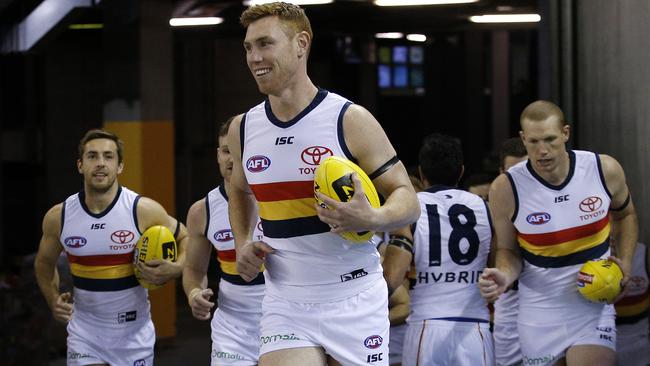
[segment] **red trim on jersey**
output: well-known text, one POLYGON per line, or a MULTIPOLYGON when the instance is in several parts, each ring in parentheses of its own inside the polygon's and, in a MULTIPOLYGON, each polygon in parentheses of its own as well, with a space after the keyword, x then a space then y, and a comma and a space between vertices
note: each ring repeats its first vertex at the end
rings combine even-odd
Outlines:
POLYGON ((230 262, 235 262, 236 260, 236 250, 232 249, 230 250, 218 250, 217 253, 218 260, 230 262))
POLYGON ((300 199, 314 197, 314 190, 313 181, 292 181, 290 182, 283 182, 260 184, 251 184, 250 186, 258 202, 269 202, 285 200, 300 199))
POLYGON ((603 219, 593 223, 549 233, 531 234, 518 233, 518 236, 531 244, 538 246, 548 246, 555 245, 570 241, 584 238, 595 234, 607 226, 609 222, 609 215, 605 215, 603 219))
POLYGON ((78 256, 67 253, 68 262, 82 265, 93 266, 99 266, 116 265, 133 263, 133 252, 128 252, 130 253, 118 254, 100 255, 82 256, 78 256))

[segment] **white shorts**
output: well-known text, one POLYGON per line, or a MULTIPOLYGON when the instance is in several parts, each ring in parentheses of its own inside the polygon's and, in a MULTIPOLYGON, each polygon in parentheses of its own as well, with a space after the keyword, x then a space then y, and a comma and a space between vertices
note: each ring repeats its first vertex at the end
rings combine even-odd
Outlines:
POLYGON ((566 350, 572 346, 583 345, 594 345, 606 347, 616 351, 616 332, 615 317, 613 306, 606 304, 600 314, 586 315, 580 318, 559 324, 551 324, 545 323, 542 313, 538 322, 530 322, 526 319, 519 319, 518 328, 521 344, 523 361, 524 365, 534 365, 539 366, 552 365, 565 356, 566 350))
POLYGON ((650 365, 650 341, 648 333, 649 325, 648 317, 633 324, 625 324, 617 325, 617 364, 628 366, 645 366, 650 365))
POLYGON ((389 359, 389 364, 401 364, 402 360, 402 355, 404 344, 404 340, 408 324, 403 324, 396 326, 390 326, 389 359))
POLYGON ((388 313, 388 296, 386 282, 381 278, 369 288, 354 296, 338 301, 326 303, 296 303, 267 294, 264 298, 262 308, 260 355, 277 350, 304 347, 321 347, 332 357, 343 365, 388 365, 389 322, 388 313))
POLYGON ((494 365, 494 346, 492 336, 489 330, 489 323, 440 320, 426 320, 421 323, 409 323, 404 342, 403 358, 403 366, 412 366, 454 365, 467 366, 494 365))
POLYGON ((259 354, 259 325, 253 329, 245 329, 238 326, 236 322, 232 320, 218 308, 214 313, 211 325, 212 352, 211 353, 211 366, 219 366, 223 365, 234 366, 244 366, 257 365, 259 354))
POLYGON ((108 331, 103 331, 79 319, 80 311, 75 310, 72 320, 68 323, 67 330, 68 334, 67 343, 67 366, 76 366, 106 363, 110 365, 152 366, 154 357, 155 331, 151 319, 144 320, 137 326, 130 327, 127 331, 128 336, 116 334, 112 334, 108 331))
POLYGON ((522 359, 517 327, 518 309, 518 292, 515 290, 511 290, 501 295, 494 305, 495 310, 494 315, 494 331, 493 331, 495 350, 495 358, 497 366, 513 366, 522 364, 522 359))

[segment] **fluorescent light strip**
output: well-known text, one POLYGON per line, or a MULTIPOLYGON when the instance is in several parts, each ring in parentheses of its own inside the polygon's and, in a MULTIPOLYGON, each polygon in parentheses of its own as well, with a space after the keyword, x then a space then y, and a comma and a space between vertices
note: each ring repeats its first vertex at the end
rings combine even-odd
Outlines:
POLYGON ((480 0, 375 0, 374 3, 378 6, 407 6, 430 5, 444 5, 457 4, 474 3, 480 0))
POLYGON ((386 39, 400 39, 404 37, 404 34, 399 32, 385 32, 383 33, 377 33, 375 34, 375 38, 386 39))
POLYGON ((407 40, 415 42, 425 42, 427 39, 426 35, 422 34, 407 34, 406 37, 407 40))
POLYGON ((539 22, 541 18, 539 14, 495 14, 491 15, 486 15, 472 16, 468 19, 472 22, 477 23, 522 23, 539 22))
MULTIPOLYGON (((285 2, 290 3, 296 5, 311 5, 328 4, 333 2, 335 0, 284 0, 285 2)), ((245 0, 242 2, 244 6, 251 6, 264 4, 279 1, 277 0, 245 0)))
POLYGON ((181 26, 197 26, 212 25, 216 25, 221 23, 225 20, 220 17, 189 17, 185 18, 173 18, 169 20, 169 24, 174 27, 181 26))

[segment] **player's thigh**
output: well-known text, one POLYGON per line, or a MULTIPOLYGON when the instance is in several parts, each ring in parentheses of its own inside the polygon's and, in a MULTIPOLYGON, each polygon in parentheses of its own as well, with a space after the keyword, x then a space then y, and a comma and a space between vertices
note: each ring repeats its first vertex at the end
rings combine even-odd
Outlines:
POLYGON ((327 359, 323 349, 320 347, 302 347, 300 348, 290 348, 277 350, 262 354, 259 360, 259 366, 279 366, 290 365, 313 366, 327 366, 327 359))
POLYGON ((566 353, 566 364, 569 366, 591 366, 595 365, 604 366, 616 366, 616 356, 615 351, 610 348, 604 346, 590 345, 576 345, 569 348, 566 353))

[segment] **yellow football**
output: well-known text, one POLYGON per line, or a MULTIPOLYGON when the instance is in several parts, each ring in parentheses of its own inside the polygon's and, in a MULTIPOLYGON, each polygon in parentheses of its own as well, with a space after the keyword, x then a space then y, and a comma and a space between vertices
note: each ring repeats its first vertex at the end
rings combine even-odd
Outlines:
MULTIPOLYGON (((156 259, 161 259, 175 262, 177 258, 177 247, 174 236, 170 230, 164 226, 158 225, 147 228, 138 241, 134 253, 134 265, 138 263, 144 263, 149 260, 156 259)), ((134 266, 135 275, 140 285, 150 290, 154 290, 162 286, 151 284, 140 278, 137 266, 134 266)))
MULTIPOLYGON (((372 182, 365 172, 356 164, 344 158, 336 156, 331 156, 323 161, 316 169, 314 179, 314 192, 320 192, 329 197, 341 202, 347 202, 354 196, 354 184, 352 180, 352 173, 356 172, 361 181, 365 195, 372 207, 376 208, 380 206, 380 202, 378 194, 372 182)), ((344 238, 353 242, 367 242, 375 233, 371 231, 364 231, 360 232, 344 232, 339 234, 344 238)), ((317 202, 321 207, 328 208, 324 202, 316 197, 317 202)))
POLYGON ((599 303, 606 303, 610 302, 618 296, 621 290, 620 283, 623 277, 623 273, 616 263, 605 259, 598 259, 588 261, 583 265, 578 273, 577 280, 578 291, 582 294, 583 297, 592 302, 599 303))

